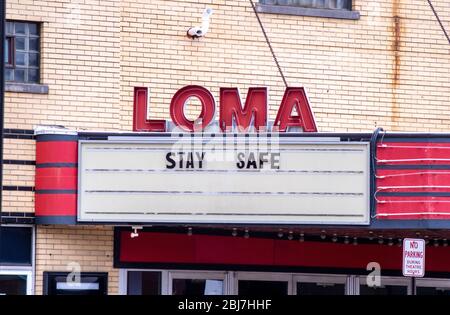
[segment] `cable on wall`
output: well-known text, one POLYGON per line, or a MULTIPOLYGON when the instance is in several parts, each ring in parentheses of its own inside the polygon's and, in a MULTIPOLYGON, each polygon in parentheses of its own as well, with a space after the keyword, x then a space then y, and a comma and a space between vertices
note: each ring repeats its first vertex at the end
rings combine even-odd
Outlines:
POLYGON ((256 7, 253 1, 254 0, 249 0, 252 6, 253 10, 255 14, 264 36, 268 45, 272 55, 280 74, 285 85, 285 87, 289 87, 286 79, 276 56, 273 48, 266 32, 259 15, 256 9, 256 7))
POLYGON ((449 43, 450 45, 450 37, 446 30, 444 26, 431 1, 432 0, 427 0, 427 1, 430 6, 430 7, 434 14, 441 28, 449 43))

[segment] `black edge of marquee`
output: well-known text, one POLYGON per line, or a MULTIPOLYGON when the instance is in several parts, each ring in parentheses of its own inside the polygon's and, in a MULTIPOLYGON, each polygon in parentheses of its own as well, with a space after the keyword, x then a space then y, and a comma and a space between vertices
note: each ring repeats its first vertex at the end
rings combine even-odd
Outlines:
POLYGON ((36 142, 59 142, 57 141, 64 142, 74 142, 78 140, 78 135, 57 134, 56 134, 39 134, 41 135, 36 135, 36 142))
POLYGON ((35 224, 38 225, 78 225, 77 221, 76 216, 36 216, 35 219, 35 224))
POLYGON ((438 220, 434 219, 420 220, 385 219, 380 219, 372 218, 370 224, 364 225, 353 225, 347 224, 343 225, 329 224, 324 225, 314 224, 285 224, 237 223, 230 224, 212 223, 185 223, 149 222, 141 222, 123 221, 119 222, 115 221, 83 221, 77 220, 77 225, 102 225, 125 226, 129 227, 134 226, 153 227, 164 227, 171 228, 183 226, 195 228, 201 228, 213 226, 216 228, 225 228, 230 229, 234 228, 249 229, 256 228, 299 229, 319 229, 323 230, 332 229, 340 229, 344 230, 352 229, 356 229, 360 231, 364 230, 368 232, 370 231, 385 230, 407 230, 448 229, 450 228, 450 220, 438 220))

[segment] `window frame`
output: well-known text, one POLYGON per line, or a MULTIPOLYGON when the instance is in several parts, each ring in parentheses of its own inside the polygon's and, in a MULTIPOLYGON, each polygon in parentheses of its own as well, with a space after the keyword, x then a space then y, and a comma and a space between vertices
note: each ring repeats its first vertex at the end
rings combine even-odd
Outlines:
POLYGON ((26 276, 26 295, 32 295, 33 293, 33 286, 32 282, 33 273, 31 270, 27 270, 23 268, 17 267, 11 267, 11 270, 9 267, 0 270, 0 276, 3 275, 24 276, 26 276))
POLYGON ((26 227, 31 229, 31 265, 9 264, 0 264, 0 275, 27 275, 27 295, 35 295, 35 276, 36 272, 35 267, 35 258, 36 236, 36 228, 34 225, 26 224, 3 224, 2 227, 26 227))
POLYGON ((324 8, 294 4, 289 5, 273 3, 269 3, 265 1, 259 0, 255 5, 256 9, 258 13, 283 15, 306 16, 310 17, 329 18, 333 19, 356 20, 360 20, 360 12, 353 9, 353 1, 351 0, 349 4, 344 8, 324 8))
MULTIPOLYGON (((324 7, 314 6, 314 2, 309 6, 302 5, 298 4, 287 4, 271 3, 267 3, 267 0, 259 0, 259 3, 265 5, 279 6, 296 7, 311 9, 316 9, 337 10, 345 10, 352 11, 353 7, 353 0, 347 0, 346 6, 342 8, 331 8, 329 4, 329 0, 324 0, 324 7), (328 6, 326 5, 328 2, 328 6)), ((274 3, 274 1, 278 2, 280 0, 273 0, 274 3)))
POLYGON ((5 80, 5 83, 16 84, 41 84, 41 23, 36 21, 16 20, 6 20, 5 25, 12 23, 12 33, 8 31, 8 27, 6 27, 5 41, 9 39, 11 42, 8 53, 11 62, 7 63, 4 60, 5 70, 13 70, 13 80, 5 80), (19 51, 25 55, 28 61, 24 66, 20 65, 17 65, 17 36, 15 29, 18 23, 26 24, 26 29, 25 34, 20 34, 19 37, 23 37, 27 40, 24 49, 19 51), (23 81, 16 80, 16 70, 25 70, 25 76, 23 81), (38 43, 38 50, 31 50, 29 46, 30 39, 37 39, 38 43), (37 66, 30 65, 29 58, 31 54, 37 54, 37 66), (36 81, 31 81, 29 78, 29 74, 30 70, 36 71, 38 77, 36 81), (30 25, 35 25, 37 30, 37 35, 33 34, 30 34, 30 25))
POLYGON ((9 62, 5 62, 5 68, 15 68, 15 36, 11 35, 5 35, 5 40, 8 41, 9 41, 8 51, 4 51, 6 55, 7 53, 9 62))

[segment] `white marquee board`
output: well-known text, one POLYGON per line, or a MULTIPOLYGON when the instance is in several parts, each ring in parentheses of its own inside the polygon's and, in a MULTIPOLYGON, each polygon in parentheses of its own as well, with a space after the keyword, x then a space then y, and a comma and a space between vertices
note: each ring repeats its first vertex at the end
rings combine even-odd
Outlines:
POLYGON ((260 149, 240 143, 224 148, 221 142, 212 138, 201 147, 193 148, 170 138, 153 138, 138 140, 79 141, 78 220, 82 222, 173 223, 294 224, 369 224, 369 182, 370 174, 368 142, 317 141, 313 142, 298 141, 281 137, 277 147, 260 149), (180 168, 179 152, 183 152, 183 162, 180 168))

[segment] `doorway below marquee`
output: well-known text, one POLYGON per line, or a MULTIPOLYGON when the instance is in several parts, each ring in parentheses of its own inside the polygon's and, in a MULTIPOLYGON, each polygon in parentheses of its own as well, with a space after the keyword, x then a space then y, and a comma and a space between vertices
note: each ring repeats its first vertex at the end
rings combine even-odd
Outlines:
POLYGON ((173 270, 142 269, 120 269, 120 294, 129 295, 183 295, 192 296, 215 295, 277 296, 288 295, 410 295, 414 293, 421 295, 450 295, 450 279, 416 279, 415 286, 410 278, 382 276, 380 286, 372 287, 367 285, 366 276, 358 275, 324 274, 263 272, 233 271, 173 270))

